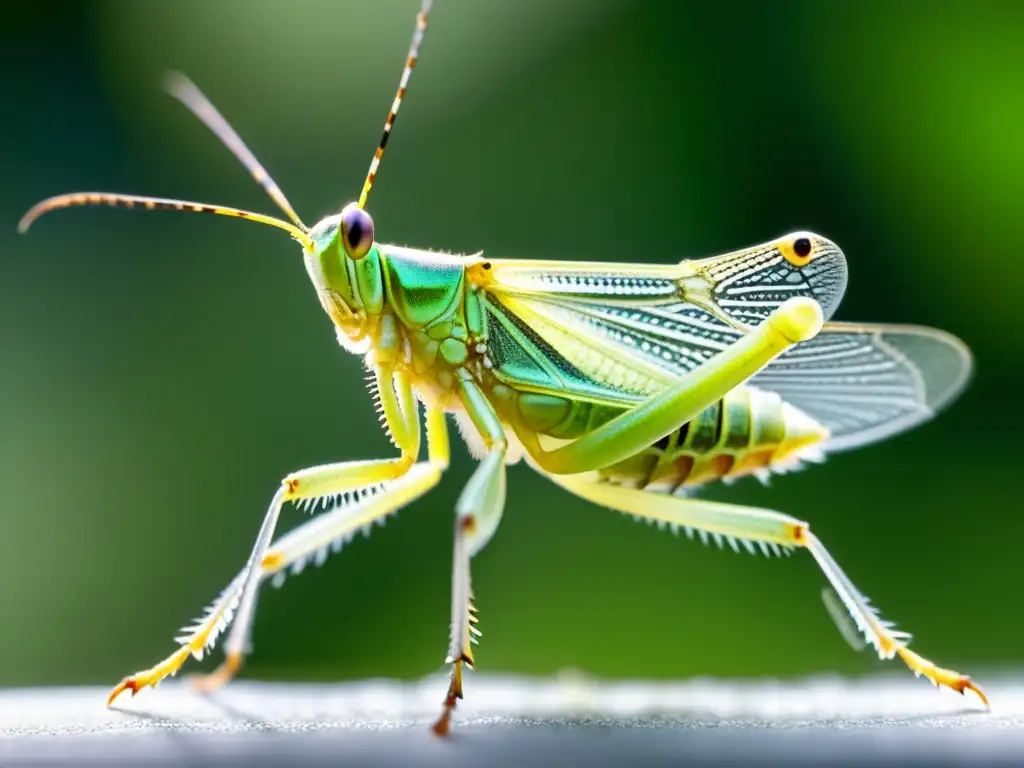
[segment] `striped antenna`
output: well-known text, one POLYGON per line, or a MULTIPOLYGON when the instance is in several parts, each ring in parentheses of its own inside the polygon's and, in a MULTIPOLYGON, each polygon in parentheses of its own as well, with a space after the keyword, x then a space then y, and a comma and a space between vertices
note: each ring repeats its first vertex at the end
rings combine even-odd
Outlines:
POLYGON ((358 203, 360 209, 364 208, 373 183, 393 125, 402 101, 405 95, 408 83, 419 54, 419 49, 427 27, 429 13, 434 0, 422 0, 421 9, 417 16, 416 25, 405 66, 402 72, 399 87, 384 127, 383 134, 370 166, 358 203))
POLYGON ((308 249, 312 250, 314 244, 308 234, 297 226, 286 221, 261 214, 234 208, 173 199, 100 192, 79 192, 51 197, 36 204, 21 219, 18 226, 19 233, 26 232, 35 220, 46 213, 54 210, 71 207, 95 205, 120 206, 131 208, 138 206, 150 210, 170 210, 209 213, 250 220, 276 227, 290 233, 292 237, 308 249))
POLYGON ((183 104, 227 147, 249 172, 252 177, 297 227, 304 231, 309 230, 294 210, 284 194, 235 131, 194 83, 181 73, 170 72, 165 79, 165 90, 183 104))

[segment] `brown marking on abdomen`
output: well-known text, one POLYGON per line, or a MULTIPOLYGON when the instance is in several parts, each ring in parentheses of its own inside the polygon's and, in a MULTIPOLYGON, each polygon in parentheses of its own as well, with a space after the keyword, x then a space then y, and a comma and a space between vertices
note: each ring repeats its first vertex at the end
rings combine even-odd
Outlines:
POLYGON ((785 404, 777 394, 751 389, 733 391, 723 400, 707 408, 692 421, 635 456, 601 472, 606 479, 639 488, 648 488, 653 492, 673 493, 725 478, 732 479, 771 469, 778 464, 799 457, 800 451, 827 439, 828 432, 804 414, 785 404), (737 418, 736 411, 745 405, 750 412, 737 418), (656 460, 653 467, 640 461, 646 457, 656 460), (726 417, 727 410, 733 415, 731 419, 726 417))
POLYGON ((717 480, 727 475, 735 461, 735 457, 728 454, 718 454, 695 462, 693 470, 683 484, 687 486, 703 484, 717 480))

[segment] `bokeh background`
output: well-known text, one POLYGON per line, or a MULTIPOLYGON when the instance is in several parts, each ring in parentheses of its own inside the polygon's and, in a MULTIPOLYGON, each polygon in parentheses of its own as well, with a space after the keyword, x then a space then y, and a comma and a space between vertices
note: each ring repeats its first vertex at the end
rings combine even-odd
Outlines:
MULTIPOLYGON (((495 256, 669 262, 740 247, 807 227, 844 247, 852 276, 839 319, 927 323, 962 335, 978 356, 970 391, 939 419, 906 435, 761 487, 752 480, 710 495, 787 511, 808 520, 861 589, 916 639, 918 651, 977 676, 1024 661, 1020 413, 1023 259, 1019 249, 1024 194, 1024 4, 1016 2, 694 3, 613 0, 440 2, 370 203, 382 241, 495 256)), ((50 2, 6 4, 0 15, 0 483, 4 491, 0 551, 0 685, 110 683, 167 655, 175 629, 200 612, 242 565, 280 476, 318 462, 392 455, 365 390, 359 362, 342 352, 307 283, 297 248, 279 232, 214 217, 86 209, 56 213, 19 238, 16 220, 36 199, 89 188, 156 194, 276 211, 223 147, 158 85, 168 67, 188 72, 233 123, 309 223, 357 196, 395 88, 418 5, 417 0, 250 2, 50 2)), ((473 565, 484 636, 477 659, 485 670, 543 674, 571 666, 608 677, 787 676, 833 671, 854 675, 894 666, 849 651, 819 601, 823 579, 808 555, 775 561, 704 547, 574 500, 521 466, 510 471, 510 499, 500 532, 473 565)), ((460 446, 451 471, 434 493, 317 568, 262 594, 248 676, 270 679, 327 680, 381 676, 416 677, 439 669, 447 647, 452 505, 472 466, 460 446)), ((289 507, 282 531, 303 520, 289 507)))

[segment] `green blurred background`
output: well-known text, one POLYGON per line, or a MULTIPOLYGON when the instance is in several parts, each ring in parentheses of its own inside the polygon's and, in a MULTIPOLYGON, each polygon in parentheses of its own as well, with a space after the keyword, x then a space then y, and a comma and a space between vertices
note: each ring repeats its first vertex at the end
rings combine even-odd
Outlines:
MULTIPOLYGON (((807 227, 838 241, 850 260, 850 285, 838 318, 931 323, 961 335, 977 353, 978 373, 966 396, 938 420, 898 438, 761 487, 752 480, 710 495, 780 509, 808 520, 857 584, 937 662, 974 673, 1024 660, 1021 605, 1020 404, 1011 399, 1021 374, 1021 204, 1024 187, 1024 2, 628 2, 624 0, 440 2, 370 204, 382 241, 493 256, 667 262, 729 250, 807 227)), ((5 489, 0 554, 0 685, 112 682, 167 655, 175 629, 199 612, 242 566, 279 477, 304 465, 393 454, 362 385, 360 362, 342 352, 309 287, 296 246, 279 232, 212 217, 89 209, 58 213, 18 238, 15 221, 35 200, 59 192, 96 189, 163 195, 276 211, 223 147, 159 87, 161 73, 172 66, 189 74, 232 122, 310 223, 357 196, 395 88, 418 5, 417 1, 262 3, 227 1, 55 3, 8 3, 0 13, 0 318, 0 484, 5 489)), ((823 579, 808 555, 776 562, 701 546, 572 499, 519 465, 510 472, 509 503, 500 532, 473 564, 484 637, 477 656, 482 670, 545 674, 570 666, 607 676, 859 674, 891 666, 849 651, 819 601, 823 579)), ((452 470, 434 493, 317 568, 262 594, 248 676, 299 680, 420 675, 440 669, 447 643, 452 506, 472 466, 459 445, 452 470)), ((282 516, 282 531, 303 519, 290 507, 282 516)))

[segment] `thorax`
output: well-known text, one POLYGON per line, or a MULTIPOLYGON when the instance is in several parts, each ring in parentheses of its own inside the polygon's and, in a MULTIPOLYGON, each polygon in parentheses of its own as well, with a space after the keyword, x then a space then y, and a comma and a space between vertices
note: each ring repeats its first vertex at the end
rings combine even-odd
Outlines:
POLYGON ((385 306, 374 348, 377 358, 393 356, 395 363, 410 372, 421 398, 456 410, 452 394, 460 376, 481 377, 486 350, 486 330, 475 289, 467 279, 467 270, 475 260, 471 257, 432 253, 389 246, 382 254, 381 267, 385 293, 385 306))

